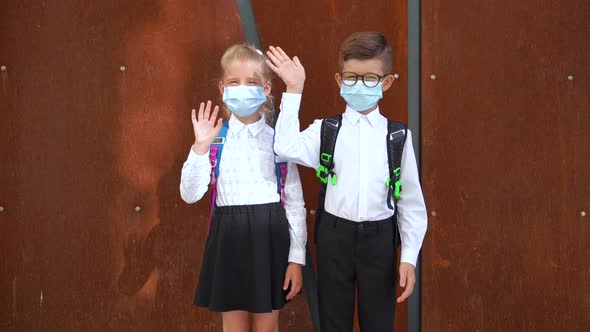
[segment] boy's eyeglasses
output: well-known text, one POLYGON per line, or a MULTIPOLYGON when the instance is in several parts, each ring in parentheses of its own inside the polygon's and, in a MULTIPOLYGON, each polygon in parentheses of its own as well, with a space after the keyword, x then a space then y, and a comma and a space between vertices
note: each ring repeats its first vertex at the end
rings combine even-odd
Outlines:
POLYGON ((350 86, 354 86, 357 82, 360 77, 363 83, 367 87, 372 88, 377 86, 381 80, 388 76, 388 74, 382 76, 377 74, 371 73, 367 73, 363 75, 359 75, 355 73, 351 72, 344 72, 339 74, 344 85, 350 86))

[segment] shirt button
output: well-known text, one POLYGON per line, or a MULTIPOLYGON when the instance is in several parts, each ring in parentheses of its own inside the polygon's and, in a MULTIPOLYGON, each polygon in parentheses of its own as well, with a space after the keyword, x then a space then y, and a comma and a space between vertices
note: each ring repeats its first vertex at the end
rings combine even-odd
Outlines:
POLYGON ((365 221, 365 218, 361 217, 360 220, 361 222, 365 221))

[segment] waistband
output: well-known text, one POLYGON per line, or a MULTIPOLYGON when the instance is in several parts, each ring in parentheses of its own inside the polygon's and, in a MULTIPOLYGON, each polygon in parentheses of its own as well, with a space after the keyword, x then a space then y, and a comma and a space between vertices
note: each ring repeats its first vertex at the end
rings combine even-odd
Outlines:
POLYGON ((393 216, 386 219, 373 221, 367 221, 359 222, 353 221, 336 216, 324 211, 322 215, 322 219, 321 222, 328 222, 332 221, 336 223, 340 226, 341 225, 347 227, 359 229, 368 229, 377 228, 382 225, 393 224, 393 216))
POLYGON ((249 205, 244 205, 222 206, 218 206, 215 210, 215 214, 224 215, 262 213, 274 210, 277 211, 283 208, 280 202, 274 203, 259 204, 249 205))

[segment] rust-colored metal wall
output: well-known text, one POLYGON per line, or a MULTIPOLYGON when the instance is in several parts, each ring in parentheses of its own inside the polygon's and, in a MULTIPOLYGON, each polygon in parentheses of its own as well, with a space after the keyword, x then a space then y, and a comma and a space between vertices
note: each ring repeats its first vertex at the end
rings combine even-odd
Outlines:
MULTIPOLYGON (((180 200, 178 190, 181 166, 193 140, 189 110, 203 100, 219 98, 215 80, 219 75, 217 64, 224 48, 244 38, 235 2, 181 0, 105 1, 3 1, 0 13, 0 65, 7 66, 0 74, 0 206, 5 208, 0 214, 0 331, 221 331, 221 316, 191 306, 207 231, 208 206, 205 201, 190 207, 180 200)), ((297 326, 293 323, 287 331, 294 331, 297 326)))
POLYGON ((590 331, 590 192, 590 112, 590 48, 588 44, 590 3, 583 0, 561 1, 550 0, 526 1, 454 1, 422 0, 423 49, 422 66, 422 178, 430 215, 429 231, 423 248, 422 301, 422 331, 590 331))
MULTIPOLYGON (((334 79, 334 75, 338 70, 338 49, 342 41, 351 34, 358 31, 380 31, 387 37, 393 48, 393 73, 397 73, 399 77, 380 103, 382 113, 387 117, 407 122, 407 0, 365 2, 354 0, 334 1, 284 1, 252 0, 262 46, 266 48, 271 45, 280 46, 291 56, 298 55, 306 69, 306 80, 300 114, 302 130, 314 121, 312 120, 342 113, 345 108, 345 103, 339 95, 339 89, 334 79)), ((317 208, 317 198, 319 183, 313 170, 300 167, 306 203, 309 212, 317 208)), ((407 331, 407 302, 397 306, 396 313, 396 331, 407 331)), ((277 78, 274 82, 273 92, 278 102, 285 85, 277 78)), ((308 214, 308 227, 309 239, 313 239, 313 215, 308 214)), ((311 331, 311 320, 305 317, 304 331, 311 331)), ((315 247, 311 245, 312 252, 315 253, 315 247)))

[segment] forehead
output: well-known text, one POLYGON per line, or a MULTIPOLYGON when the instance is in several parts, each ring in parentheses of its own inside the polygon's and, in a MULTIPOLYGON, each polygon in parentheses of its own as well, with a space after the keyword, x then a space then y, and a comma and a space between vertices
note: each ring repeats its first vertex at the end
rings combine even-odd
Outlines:
POLYGON ((360 75, 368 73, 373 73, 381 75, 385 74, 383 70, 384 66, 382 59, 377 58, 375 59, 360 60, 358 59, 350 59, 343 62, 342 72, 353 72, 360 75))
POLYGON ((225 77, 231 76, 239 78, 258 77, 260 76, 260 71, 261 67, 259 63, 249 60, 235 60, 230 63, 225 69, 225 77))

